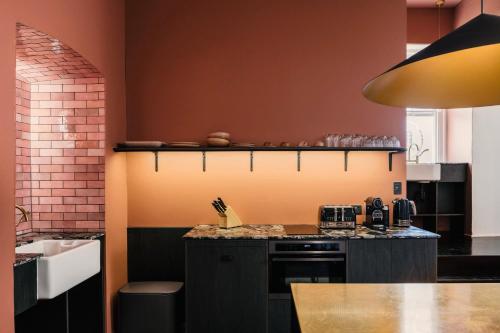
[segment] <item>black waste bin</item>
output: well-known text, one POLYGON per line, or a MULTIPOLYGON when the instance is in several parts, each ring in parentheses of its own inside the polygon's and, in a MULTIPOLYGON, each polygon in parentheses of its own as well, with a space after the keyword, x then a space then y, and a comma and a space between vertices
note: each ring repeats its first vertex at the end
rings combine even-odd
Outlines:
POLYGON ((180 324, 178 318, 181 312, 180 303, 182 299, 181 290, 183 287, 183 282, 161 281, 152 281, 148 282, 133 282, 129 283, 120 289, 118 295, 118 317, 117 328, 118 333, 175 333, 180 324))

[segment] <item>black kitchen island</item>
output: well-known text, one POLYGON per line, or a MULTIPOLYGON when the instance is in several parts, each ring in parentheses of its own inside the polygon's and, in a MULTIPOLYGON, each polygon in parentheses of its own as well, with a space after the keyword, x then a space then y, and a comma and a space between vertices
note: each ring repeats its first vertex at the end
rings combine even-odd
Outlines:
POLYGON ((288 235, 282 225, 246 225, 231 229, 222 229, 215 225, 199 225, 184 235, 186 250, 186 324, 188 333, 205 332, 295 332, 290 289, 290 283, 296 282, 321 283, 381 283, 436 282, 437 268, 437 241, 439 235, 415 227, 405 228, 391 228, 384 232, 376 231, 360 226, 353 230, 324 230, 316 235, 288 235))

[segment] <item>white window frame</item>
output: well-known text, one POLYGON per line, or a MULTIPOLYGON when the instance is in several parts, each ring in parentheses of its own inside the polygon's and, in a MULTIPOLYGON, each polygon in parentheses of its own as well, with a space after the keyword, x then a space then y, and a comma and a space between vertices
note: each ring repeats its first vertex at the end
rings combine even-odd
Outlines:
MULTIPOLYGON (((435 163, 439 163, 445 161, 446 151, 446 110, 440 109, 425 109, 407 108, 406 111, 407 117, 408 115, 415 116, 427 116, 431 115, 435 117, 434 130, 435 144, 434 155, 435 153, 434 159, 435 163)), ((407 160, 409 160, 410 156, 408 150, 407 156, 407 160)))
MULTIPOLYGON (((407 114, 415 114, 419 112, 426 113, 431 112, 435 112, 436 116, 435 128, 436 148, 435 150, 436 154, 435 159, 436 163, 444 162, 446 155, 446 142, 447 138, 446 129, 446 116, 447 110, 443 109, 425 109, 407 108, 406 110, 407 114)), ((425 44, 407 43, 407 58, 412 56, 430 44, 425 44)), ((407 158, 408 160, 408 153, 407 158)))

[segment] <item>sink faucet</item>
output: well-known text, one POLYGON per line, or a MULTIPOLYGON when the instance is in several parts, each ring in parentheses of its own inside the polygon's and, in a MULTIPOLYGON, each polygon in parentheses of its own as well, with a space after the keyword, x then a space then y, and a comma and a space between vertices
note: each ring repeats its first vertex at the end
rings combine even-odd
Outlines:
POLYGON ((413 143, 409 146, 408 151, 408 162, 415 162, 417 165, 419 162, 420 157, 424 154, 424 153, 429 151, 429 149, 427 149, 421 150, 421 146, 415 143, 413 143), (411 153, 413 148, 416 149, 415 159, 412 160, 411 157, 411 153))
POLYGON ((413 134, 411 131, 409 134, 408 141, 409 145, 408 150, 408 155, 407 162, 414 162, 418 165, 420 158, 424 153, 429 151, 429 149, 424 149, 422 150, 424 143, 424 137, 423 133, 420 129, 419 131, 420 137, 420 145, 416 143, 414 143, 413 139, 413 134), (412 148, 416 150, 415 157, 414 159, 411 159, 412 148))
POLYGON ((30 213, 27 209, 19 205, 15 205, 15 208, 20 211, 22 215, 18 221, 16 222, 16 226, 20 224, 20 223, 24 221, 24 222, 28 222, 29 221, 29 217, 30 213))

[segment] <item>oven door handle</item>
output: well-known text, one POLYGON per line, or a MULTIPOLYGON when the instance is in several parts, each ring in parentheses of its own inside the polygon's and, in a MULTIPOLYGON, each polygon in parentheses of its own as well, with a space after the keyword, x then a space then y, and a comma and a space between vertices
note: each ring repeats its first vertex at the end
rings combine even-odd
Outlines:
POLYGON ((271 258, 272 263, 273 262, 342 262, 346 260, 343 258, 290 258, 280 257, 271 258))

